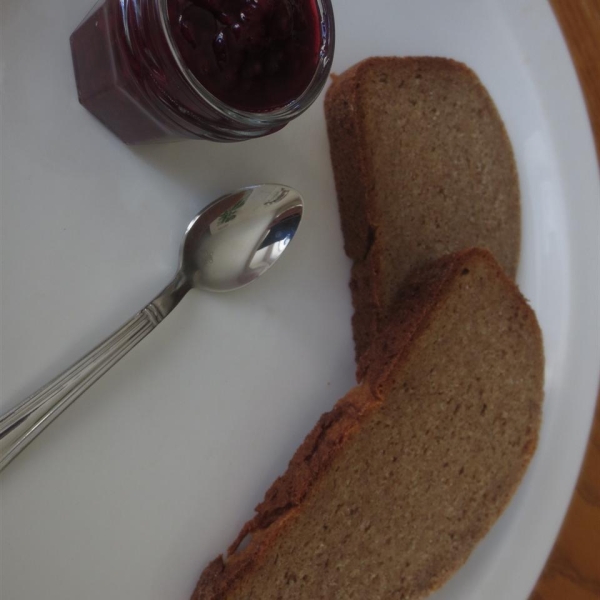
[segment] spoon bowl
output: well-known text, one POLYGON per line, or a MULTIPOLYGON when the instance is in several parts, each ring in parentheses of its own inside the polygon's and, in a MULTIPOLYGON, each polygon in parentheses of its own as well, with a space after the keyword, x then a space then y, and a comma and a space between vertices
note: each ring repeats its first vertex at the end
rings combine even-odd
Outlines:
POLYGON ((181 251, 181 270, 187 279, 194 287, 215 292, 233 291, 247 285, 262 275, 279 259, 298 230, 303 212, 303 200, 297 191, 287 186, 272 184, 248 187, 222 197, 210 204, 192 221, 186 233, 181 251))
POLYGON ((214 292, 232 291, 247 285, 265 273, 282 255, 297 232, 303 213, 303 200, 298 192, 284 185, 267 184, 243 188, 217 199, 198 214, 188 226, 181 248, 179 269, 173 281, 149 304, 102 343, 64 372, 0 418, 0 471, 7 465, 56 418, 163 321, 193 287, 214 292))

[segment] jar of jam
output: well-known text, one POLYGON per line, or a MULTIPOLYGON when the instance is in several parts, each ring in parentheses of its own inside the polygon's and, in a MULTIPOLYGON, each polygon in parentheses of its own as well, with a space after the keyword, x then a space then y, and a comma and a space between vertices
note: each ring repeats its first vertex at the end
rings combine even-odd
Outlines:
POLYGON ((135 144, 191 138, 219 141, 241 141, 275 132, 306 110, 322 91, 330 70, 334 47, 334 19, 330 0, 100 0, 70 38, 79 101, 124 143, 135 144))

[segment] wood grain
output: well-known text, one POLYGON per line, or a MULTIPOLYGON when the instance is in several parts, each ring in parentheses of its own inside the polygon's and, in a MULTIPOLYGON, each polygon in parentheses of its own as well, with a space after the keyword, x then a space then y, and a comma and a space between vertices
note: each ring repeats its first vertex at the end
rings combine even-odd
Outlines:
MULTIPOLYGON (((570 508, 553 551, 530 600, 600 600, 600 400, 599 396, 592 433, 583 467, 570 508)), ((582 85, 595 135, 597 151, 600 157, 600 0, 550 0, 568 43, 582 85)))

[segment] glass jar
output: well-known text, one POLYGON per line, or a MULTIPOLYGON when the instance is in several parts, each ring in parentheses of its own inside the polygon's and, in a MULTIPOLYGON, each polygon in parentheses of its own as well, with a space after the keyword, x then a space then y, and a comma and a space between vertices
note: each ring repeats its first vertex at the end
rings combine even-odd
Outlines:
MULTIPOLYGON (((293 0, 314 7, 315 45, 314 66, 311 62, 306 86, 281 106, 236 107, 224 101, 202 84, 190 64, 185 62, 177 34, 177 10, 186 4, 195 6, 201 0, 100 0, 70 38, 75 74, 80 103, 125 143, 136 144, 187 139, 207 139, 215 141, 240 141, 273 133, 304 112, 317 98, 328 78, 334 49, 334 19, 330 0, 293 0)), ((244 0, 246 4, 257 8, 262 0, 244 0)), ((205 0, 208 5, 218 5, 223 0, 205 0)), ((243 90, 239 97, 243 102, 243 90)))

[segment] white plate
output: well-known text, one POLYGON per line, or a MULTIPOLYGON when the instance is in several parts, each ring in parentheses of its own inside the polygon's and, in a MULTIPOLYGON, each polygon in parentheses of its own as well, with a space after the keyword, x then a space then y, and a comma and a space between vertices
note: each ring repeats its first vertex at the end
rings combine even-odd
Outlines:
MULTIPOLYGON (((320 414, 352 385, 354 368, 350 326, 349 263, 343 254, 321 102, 277 136, 234 146, 195 142, 131 149, 121 144, 77 104, 67 37, 90 8, 91 0, 1 0, 2 222, 2 409, 8 409, 95 344, 151 298, 173 274, 180 238, 189 219, 209 200, 236 186, 276 180, 298 187, 308 199, 307 222, 288 254, 260 283, 230 297, 192 294, 162 326, 60 419, 1 475, 1 597, 7 600, 187 599, 204 564, 226 547, 320 414)), ((524 246, 518 282, 536 310, 544 330, 547 356, 547 399, 540 447, 524 482, 508 510, 460 573, 439 594, 439 599, 526 599, 553 543, 573 489, 587 439, 597 389, 600 352, 598 332, 600 188, 590 130, 577 80, 560 31, 545 0, 376 0, 336 0, 338 41, 334 70, 339 72, 365 56, 380 54, 440 54, 464 60, 477 71, 497 103, 515 147, 521 179, 524 214, 524 246)))

